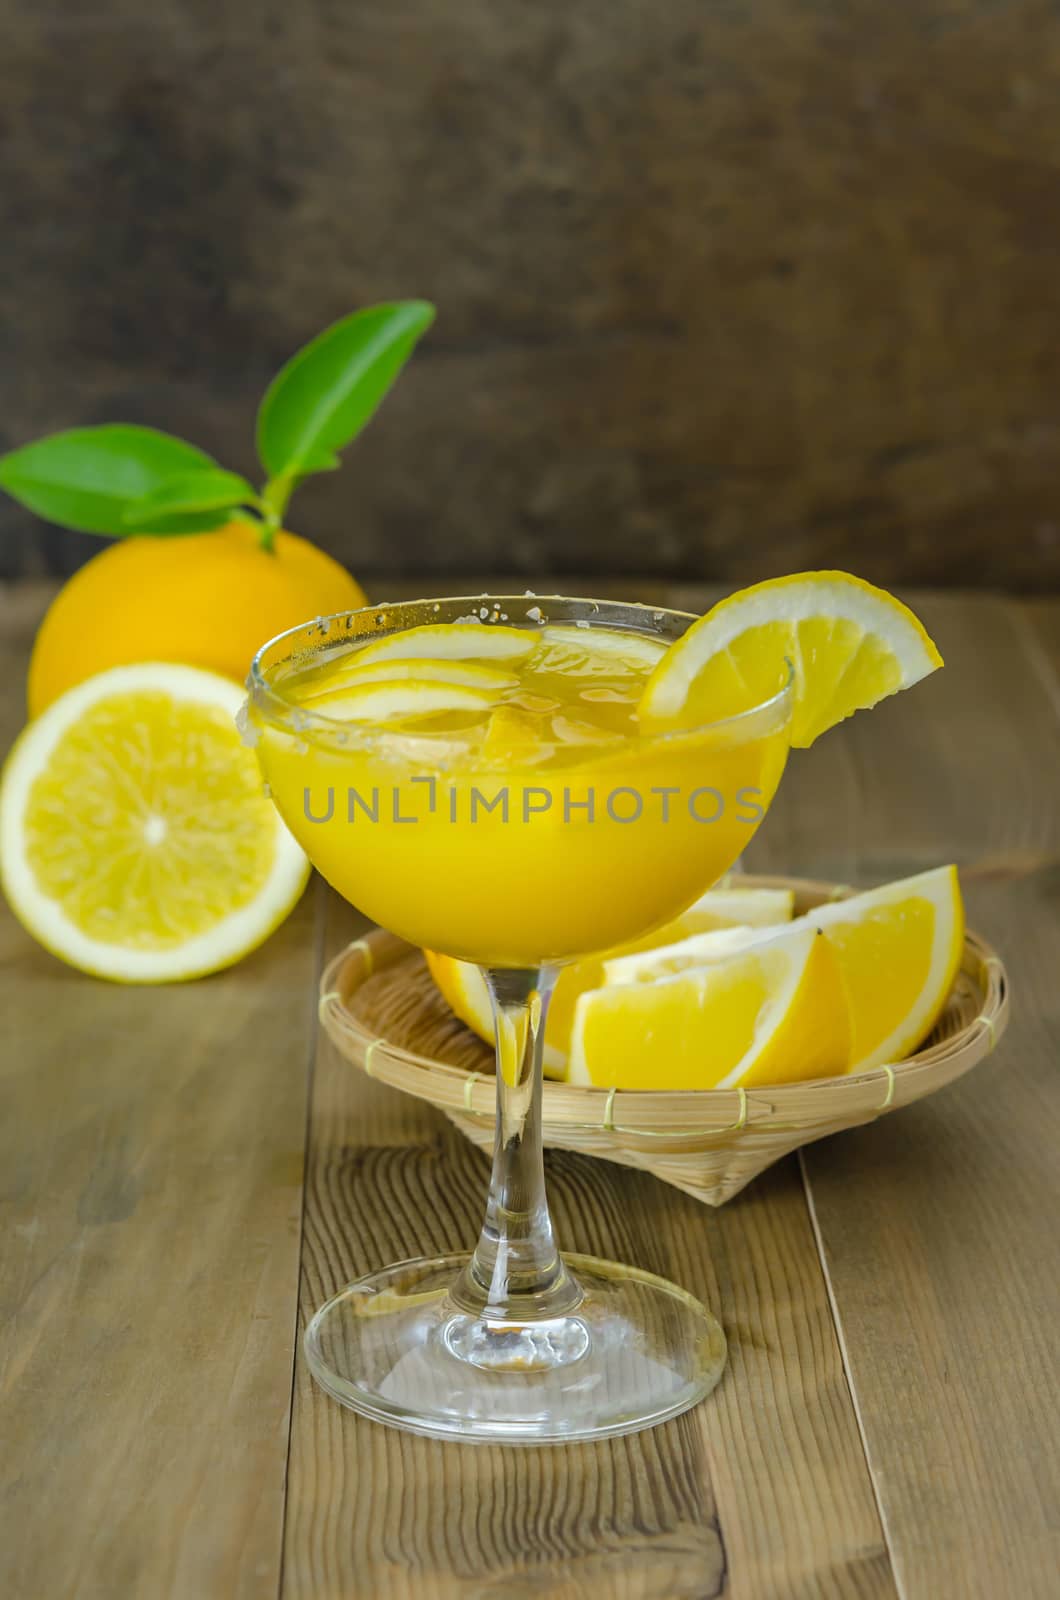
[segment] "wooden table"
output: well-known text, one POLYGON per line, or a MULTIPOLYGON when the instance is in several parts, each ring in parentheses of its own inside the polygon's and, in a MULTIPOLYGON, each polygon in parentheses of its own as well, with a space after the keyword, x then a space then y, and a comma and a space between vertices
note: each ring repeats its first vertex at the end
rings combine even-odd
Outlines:
MULTIPOLYGON (((1014 982, 1014 1025, 996 1055, 944 1094, 786 1159, 717 1213, 642 1175, 570 1155, 550 1158, 552 1198, 565 1243, 666 1271, 721 1311, 731 1340, 729 1370, 712 1399, 667 1427, 605 1444, 525 1451, 451 1446, 386 1430, 337 1407, 310 1383, 297 1343, 308 1314, 341 1281, 394 1258, 469 1245, 477 1228, 487 1164, 433 1111, 346 1069, 313 1029, 320 965, 360 924, 317 883, 270 944, 231 972, 186 988, 122 990, 74 974, 36 948, 6 914, 0 932, 6 1046, 0 1071, 0 1593, 8 1600, 236 1600, 241 1597, 517 1600, 678 1600, 901 1596, 903 1600, 1052 1600, 1058 1585, 1056 1090, 1060 973, 1060 603, 924 596, 921 608, 949 663, 946 671, 795 757, 750 865, 865 884, 955 859, 962 865, 971 921, 1002 949, 1014 982)), ((22 669, 44 592, 29 588, 2 596, 2 722, 9 737, 21 722, 22 669)), ((706 593, 624 586, 642 597, 701 609, 706 593)))

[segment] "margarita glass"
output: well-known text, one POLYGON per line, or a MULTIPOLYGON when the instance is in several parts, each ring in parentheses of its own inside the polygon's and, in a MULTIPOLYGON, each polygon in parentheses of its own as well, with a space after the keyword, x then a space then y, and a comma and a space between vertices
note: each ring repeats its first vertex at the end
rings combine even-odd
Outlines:
POLYGON ((725 1338, 715 1317, 684 1290, 637 1268, 557 1252, 545 1191, 540 1120, 542 1039, 549 996, 562 963, 635 940, 678 915, 733 864, 767 809, 787 759, 791 714, 791 670, 762 704, 719 721, 647 734, 636 726, 635 701, 656 660, 696 619, 688 614, 627 604, 528 595, 428 600, 368 608, 306 624, 263 646, 251 668, 246 723, 273 801, 322 874, 358 909, 412 942, 480 965, 495 1008, 497 1061, 497 1136, 485 1220, 474 1253, 402 1262, 349 1285, 317 1312, 306 1333, 306 1351, 313 1374, 332 1395, 359 1412, 418 1433, 476 1441, 535 1443, 605 1437, 653 1425, 681 1413, 711 1390, 725 1365, 725 1338), (470 629, 497 630, 478 649, 502 689, 476 702, 479 667, 443 669, 472 688, 424 689, 431 670, 416 654, 474 655, 470 629), (381 682, 383 695, 365 699, 364 683, 381 682))

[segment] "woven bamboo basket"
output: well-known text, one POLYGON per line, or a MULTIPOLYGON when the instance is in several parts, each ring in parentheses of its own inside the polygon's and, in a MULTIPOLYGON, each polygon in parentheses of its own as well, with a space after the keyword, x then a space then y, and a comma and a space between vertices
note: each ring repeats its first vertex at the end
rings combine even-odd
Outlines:
MULTIPOLYGON (((578 1151, 648 1171, 709 1205, 721 1205, 773 1162, 803 1144, 870 1121, 944 1087, 978 1063, 1000 1039, 1009 1018, 1009 982, 1001 959, 981 937, 967 932, 961 968, 942 1017, 921 1050, 905 1061, 847 1076, 741 1091, 621 1092, 544 1082, 543 1134, 546 1145, 578 1151)), ((436 1105, 476 1144, 489 1148, 493 1142, 495 1086, 492 1050, 455 1018, 432 983, 420 951, 381 929, 348 946, 328 965, 321 980, 320 1017, 326 1032, 345 1058, 374 1077, 436 1105)), ((744 883, 794 889, 796 914, 852 892, 830 884, 789 878, 747 876, 744 883)))

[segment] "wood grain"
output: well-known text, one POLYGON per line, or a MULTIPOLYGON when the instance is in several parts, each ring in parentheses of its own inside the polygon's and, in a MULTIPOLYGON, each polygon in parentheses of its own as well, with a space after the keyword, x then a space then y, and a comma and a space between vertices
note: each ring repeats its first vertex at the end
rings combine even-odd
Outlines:
MULTIPOLYGON (((1057 511, 1060 278, 1060 43, 1050 0, 820 0, 798 7, 785 0, 584 0, 499 8, 492 0, 358 0, 355 18, 331 0, 216 6, 169 0, 34 6, 3 0, 0 69, 3 273, 0 449, 73 424, 129 419, 184 433, 236 470, 252 471, 252 417, 267 380, 306 338, 356 304, 411 293, 437 300, 439 324, 345 469, 299 491, 293 523, 369 576, 500 566, 517 575, 582 570, 746 580, 801 566, 851 564, 878 581, 1038 585, 1060 581, 1057 511)), ((96 548, 96 541, 40 525, 0 500, 0 571, 64 570, 96 548)))
POLYGON ((1056 706, 1060 716, 1060 604, 1050 599, 1009 603, 1009 613, 1027 651, 1031 665, 1038 675, 1046 693, 1056 706))
MULTIPOLYGON (((846 1600, 1050 1600, 1055 1590, 1057 1280, 1053 1232, 1060 937, 1060 605, 958 597, 922 603, 949 664, 945 672, 796 756, 749 864, 862 883, 958 858, 973 920, 1003 951, 1015 982, 1014 1025, 992 1062, 941 1095, 780 1165, 717 1215, 643 1177, 575 1156, 550 1157, 552 1190, 563 1241, 670 1273, 720 1309, 731 1337, 731 1368, 710 1402, 667 1428, 603 1445, 539 1451, 467 1450, 396 1434, 351 1416, 313 1387, 298 1357, 292 1427, 288 1418, 294 1329, 340 1281, 400 1255, 467 1245, 477 1228, 486 1164, 436 1113, 345 1068, 326 1045, 316 1046, 299 1281, 308 1055, 319 949, 334 950, 358 925, 332 897, 306 903, 267 948, 228 975, 180 990, 117 990, 76 976, 36 950, 6 914, 0 921, 0 1229, 0 1588, 6 1600, 230 1600, 371 1595, 373 1600, 497 1600, 532 1594, 567 1600, 846 1600)), ((0 590, 0 742, 22 718, 22 663, 47 590, 0 590)), ((670 599, 697 609, 707 596, 684 587, 670 599)))
MULTIPOLYGON (((34 945, 5 908, 0 909, 0 1015, 4 1020, 0 1097, 0 1590, 7 1600, 272 1600, 278 1583, 299 1240, 308 1035, 315 967, 311 895, 267 946, 229 973, 189 986, 135 988, 106 985, 71 971, 34 945)), ((22 719, 25 657, 41 595, 0 595, 0 743, 5 748, 22 719)))
MULTIPOLYGON (((901 1593, 926 1600, 1045 1600, 1056 1593, 1060 1467, 1055 1435, 1060 1373, 1053 1331, 1060 1317, 1054 1229, 1058 1104, 1055 1081, 1060 1029, 1056 977, 1060 956, 1060 719, 1011 612, 999 601, 966 599, 928 602, 921 609, 948 662, 946 670, 904 698, 835 731, 798 763, 816 771, 788 786, 752 854, 759 870, 769 865, 868 880, 955 858, 961 864, 969 914, 1001 950, 1013 978, 1013 1025, 995 1059, 960 1084, 894 1117, 804 1150, 802 1158, 857 1406, 901 1593)), ((1044 637, 1058 637, 1056 607, 1040 617, 1044 637)))
MULTIPOLYGON (((283 1594, 286 1600, 353 1593, 393 1600, 541 1593, 567 1600, 705 1600, 709 1596, 885 1597, 895 1592, 796 1165, 787 1161, 717 1216, 651 1178, 578 1156, 549 1155, 550 1190, 560 1236, 568 1248, 609 1255, 673 1277, 723 1311, 730 1340, 730 1369, 711 1402, 667 1427, 609 1443, 538 1450, 456 1447, 393 1432, 344 1412, 315 1388, 299 1359, 291 1448, 283 1594)), ((322 1039, 317 1052, 308 1156, 301 1318, 350 1277, 405 1256, 469 1247, 478 1231, 488 1163, 436 1112, 351 1070, 322 1039)), ((328 955, 354 934, 353 914, 332 899, 326 941, 328 955)))

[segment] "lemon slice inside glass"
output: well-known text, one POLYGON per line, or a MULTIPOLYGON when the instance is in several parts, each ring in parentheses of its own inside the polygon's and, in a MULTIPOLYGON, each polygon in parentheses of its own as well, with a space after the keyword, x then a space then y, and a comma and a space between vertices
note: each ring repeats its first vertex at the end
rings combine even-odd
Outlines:
POLYGON ((408 725, 446 713, 462 712, 485 715, 495 703, 496 695, 489 691, 460 684, 413 678, 359 684, 351 680, 348 685, 329 694, 320 694, 302 703, 308 711, 338 722, 369 723, 380 721, 408 725))
POLYGON ((539 643, 539 631, 494 624, 468 622, 427 625, 404 630, 373 641, 357 649, 357 660, 362 663, 411 658, 438 660, 445 659, 518 662, 526 658, 539 643))
POLYGON ((538 646, 529 662, 529 670, 536 674, 570 674, 582 678, 642 675, 652 670, 666 651, 666 645, 657 638, 606 628, 580 628, 576 625, 546 625, 541 631, 538 646))
POLYGON ((515 673, 477 661, 418 658, 395 658, 361 663, 360 652, 354 652, 330 668, 324 668, 304 680, 299 690, 299 700, 308 706, 314 705, 321 697, 331 695, 342 689, 372 683, 414 680, 476 688, 499 694, 516 686, 519 680, 515 673))

